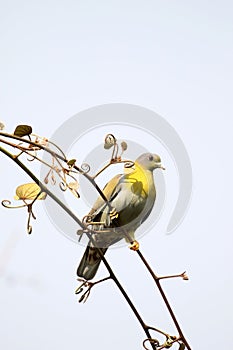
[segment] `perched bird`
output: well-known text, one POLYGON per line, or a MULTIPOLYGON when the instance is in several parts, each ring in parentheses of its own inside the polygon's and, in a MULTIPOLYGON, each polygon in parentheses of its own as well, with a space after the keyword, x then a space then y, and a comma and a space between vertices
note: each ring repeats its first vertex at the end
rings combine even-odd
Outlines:
POLYGON ((77 275, 87 280, 91 279, 95 276, 101 261, 101 257, 96 246, 105 254, 109 246, 124 238, 131 244, 130 248, 134 250, 139 249, 139 245, 134 237, 134 233, 139 226, 145 221, 151 212, 156 198, 156 192, 153 175, 153 171, 157 168, 164 169, 161 164, 161 159, 157 154, 145 153, 136 159, 133 167, 130 172, 117 175, 108 182, 104 188, 103 192, 109 202, 110 206, 105 202, 101 196, 97 200, 87 216, 89 219, 88 225, 90 225, 92 230, 98 231, 92 235, 95 245, 90 241, 85 251, 77 270, 77 275))

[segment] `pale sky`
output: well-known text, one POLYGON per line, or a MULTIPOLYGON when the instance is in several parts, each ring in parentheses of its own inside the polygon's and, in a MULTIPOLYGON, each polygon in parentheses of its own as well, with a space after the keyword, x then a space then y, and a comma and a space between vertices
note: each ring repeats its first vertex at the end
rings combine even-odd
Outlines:
MULTIPOLYGON (((228 348, 231 343, 232 313, 232 197, 232 113, 233 7, 231 1, 100 1, 11 1, 1 2, 0 21, 0 120, 4 122, 7 131, 12 132, 17 124, 31 124, 36 133, 49 137, 69 118, 88 108, 109 103, 129 103, 148 108, 159 114, 171 124, 184 142, 192 164, 193 174, 193 194, 189 210, 183 222, 172 235, 164 235, 176 196, 178 183, 174 166, 166 153, 159 149, 165 160, 167 183, 165 208, 154 230, 145 235, 140 242, 142 251, 158 274, 171 274, 186 271, 191 279, 187 282, 181 280, 164 282, 164 286, 187 338, 194 349, 228 348)), ((77 286, 76 269, 84 249, 62 235, 49 219, 43 206, 37 205, 32 236, 26 234, 26 213, 23 208, 17 211, 0 208, 2 227, 0 238, 1 295, 0 302, 0 347, 5 350, 60 350, 77 348, 88 349, 142 349, 144 334, 116 287, 109 281, 94 288, 86 305, 79 304, 74 293, 77 286)), ((107 256, 114 270, 148 323, 162 329, 175 333, 162 301, 137 257, 126 247, 110 250, 107 256)), ((13 200, 16 185, 30 181, 15 165, 1 155, 1 177, 0 198, 13 200)), ((98 276, 105 276, 104 266, 98 276)), ((97 134, 96 140, 99 145, 101 135, 97 134)), ((129 139, 128 135, 120 135, 121 139, 129 139)))

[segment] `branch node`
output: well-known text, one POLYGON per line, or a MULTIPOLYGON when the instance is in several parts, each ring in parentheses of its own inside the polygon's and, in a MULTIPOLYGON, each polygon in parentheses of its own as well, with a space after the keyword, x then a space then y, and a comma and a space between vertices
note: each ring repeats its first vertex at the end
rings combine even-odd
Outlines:
POLYGON ((108 277, 102 279, 95 282, 91 282, 84 279, 77 278, 79 279, 76 279, 80 282, 82 282, 80 286, 76 289, 75 294, 79 294, 83 292, 84 288, 87 288, 83 294, 81 296, 79 300, 79 303, 83 302, 84 303, 86 302, 94 285, 98 284, 105 281, 112 278, 110 277, 112 276, 108 276, 108 277))
POLYGON ((183 273, 174 275, 160 276, 157 277, 157 281, 158 280, 173 278, 182 278, 184 280, 189 280, 189 278, 185 270, 183 273))
POLYGON ((159 345, 159 341, 157 339, 149 338, 148 338, 143 341, 143 345, 144 349, 149 350, 151 350, 146 346, 146 342, 150 342, 150 344, 155 346, 156 348, 156 350, 159 345))

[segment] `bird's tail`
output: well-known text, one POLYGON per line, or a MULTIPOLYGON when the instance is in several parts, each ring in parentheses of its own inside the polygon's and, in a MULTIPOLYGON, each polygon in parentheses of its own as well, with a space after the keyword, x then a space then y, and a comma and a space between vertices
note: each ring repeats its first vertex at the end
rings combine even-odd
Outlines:
POLYGON ((101 250, 102 253, 105 254, 107 250, 107 248, 97 248, 87 245, 86 249, 79 265, 77 269, 77 274, 78 276, 83 278, 86 280, 91 280, 95 276, 101 262, 101 256, 98 250, 101 250))

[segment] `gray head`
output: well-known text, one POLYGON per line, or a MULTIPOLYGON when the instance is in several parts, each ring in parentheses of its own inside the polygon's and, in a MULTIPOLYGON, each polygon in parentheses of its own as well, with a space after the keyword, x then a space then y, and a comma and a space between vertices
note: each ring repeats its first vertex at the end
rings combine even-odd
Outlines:
POLYGON ((159 168, 160 168, 164 170, 166 169, 161 165, 161 160, 159 156, 155 154, 149 153, 144 153, 136 159, 135 163, 147 170, 153 171, 154 169, 159 168))

